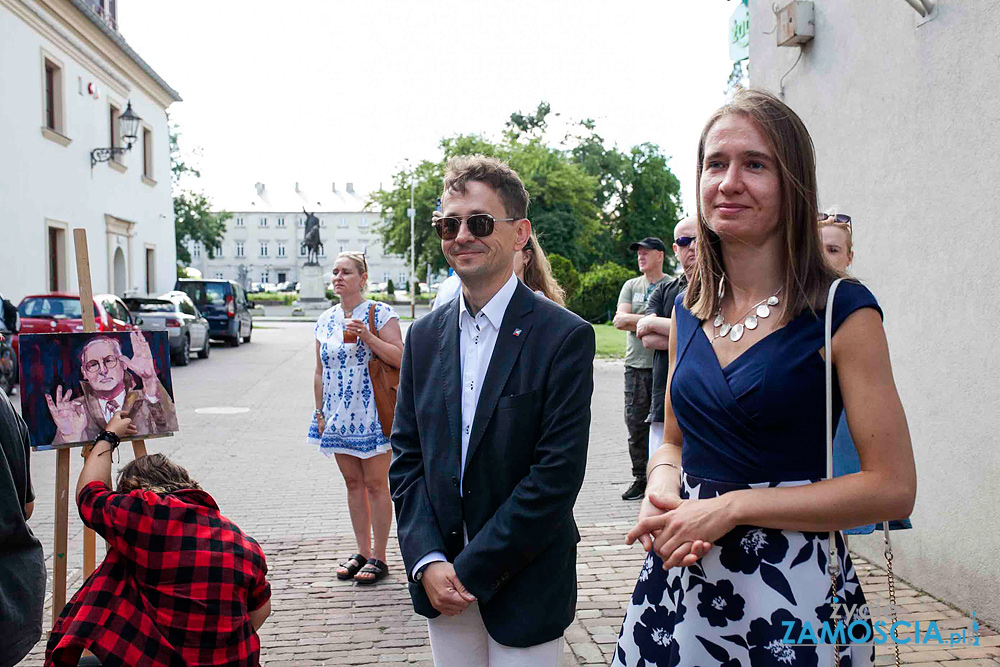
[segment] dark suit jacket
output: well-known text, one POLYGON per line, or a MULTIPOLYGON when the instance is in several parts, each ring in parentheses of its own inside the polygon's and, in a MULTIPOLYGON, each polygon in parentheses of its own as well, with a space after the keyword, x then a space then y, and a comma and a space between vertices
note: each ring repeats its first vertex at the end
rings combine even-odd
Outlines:
MULTIPOLYGON (((560 637, 574 617, 576 600, 576 544, 580 538, 571 512, 585 475, 591 413, 595 336, 590 324, 519 283, 507 308, 481 392, 467 454, 462 496, 459 492, 461 449, 461 386, 458 298, 416 321, 408 330, 391 440, 394 454, 388 477, 396 510, 399 542, 408 577, 419 560, 432 551, 444 552, 467 589, 477 597, 485 626, 492 637, 501 644, 516 647, 532 646, 560 637), (469 544, 463 547, 463 521, 468 530, 469 544)), ((437 616, 421 584, 411 579, 409 587, 415 610, 428 618, 437 616)))

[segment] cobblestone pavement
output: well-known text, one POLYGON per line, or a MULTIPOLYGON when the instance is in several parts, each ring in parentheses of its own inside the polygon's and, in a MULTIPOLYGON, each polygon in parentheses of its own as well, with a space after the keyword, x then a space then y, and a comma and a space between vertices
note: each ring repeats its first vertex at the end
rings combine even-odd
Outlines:
MULTIPOLYGON (((269 561, 274 613, 261 630, 263 664, 269 667, 398 663, 432 665, 425 622, 411 611, 395 537, 389 547, 390 576, 372 590, 335 580, 335 564, 354 549, 345 501, 347 493, 334 463, 303 444, 311 407, 311 375, 314 361, 310 325, 269 322, 256 326, 253 344, 236 349, 215 347, 209 361, 193 360, 190 366, 173 370, 181 432, 173 438, 147 441, 149 451, 161 451, 186 467, 218 501, 224 513, 262 544, 269 561), (247 413, 228 415, 198 413, 200 407, 249 407, 247 413)), ((644 553, 622 543, 639 505, 621 501, 620 494, 630 480, 622 404, 623 368, 619 362, 597 362, 591 447, 586 481, 575 510, 583 539, 579 547, 579 602, 576 620, 567 631, 565 665, 608 664, 644 553)), ((978 647, 901 646, 901 657, 904 663, 963 665, 1000 665, 1000 636, 985 628, 978 647)), ((32 527, 43 541, 51 570, 55 454, 41 453, 33 455, 33 476, 37 498, 32 527)), ((903 621, 937 620, 942 629, 966 627, 968 619, 944 603, 899 582, 898 602, 904 609, 903 621)), ((80 585, 82 541, 79 517, 71 507, 69 563, 71 593, 80 585)), ((887 597, 884 572, 858 559, 856 563, 869 596, 887 597)), ((22 665, 41 666, 45 643, 40 643, 22 665)), ((70 484, 74 484, 82 462, 74 451, 70 484)), ((880 649, 876 664, 891 664, 891 656, 880 649)))

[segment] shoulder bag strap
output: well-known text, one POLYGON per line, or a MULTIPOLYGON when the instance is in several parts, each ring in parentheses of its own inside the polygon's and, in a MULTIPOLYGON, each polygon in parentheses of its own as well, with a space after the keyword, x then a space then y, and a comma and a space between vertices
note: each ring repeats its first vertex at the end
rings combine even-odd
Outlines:
MULTIPOLYGON (((828 295, 825 314, 825 328, 824 333, 825 349, 826 413, 827 471, 827 479, 833 479, 833 393, 832 370, 832 324, 834 299, 837 288, 843 279, 839 278, 831 284, 828 295)), ((895 605, 896 601, 892 563, 893 556, 891 546, 888 520, 883 520, 883 526, 890 610, 892 621, 896 621, 895 605)), ((829 541, 830 547, 828 570, 831 577, 832 595, 837 596, 837 577, 839 570, 836 548, 836 531, 830 531, 829 541)), ((895 667, 900 666, 900 652, 898 643, 893 643, 895 667)), ((839 652, 834 645, 835 664, 839 666, 839 652)))
MULTIPOLYGON (((826 414, 826 426, 825 430, 826 444, 826 473, 827 479, 833 479, 833 424, 832 344, 832 320, 834 300, 837 288, 843 280, 838 278, 831 285, 829 289, 825 312, 824 341, 826 414)), ((830 530, 829 536, 828 573, 830 577, 831 587, 830 596, 832 601, 838 597, 838 585, 839 563, 836 539, 838 531, 830 530)), ((840 661, 839 646, 834 642, 833 647, 834 665, 839 667, 840 661)), ((830 617, 833 624, 833 635, 835 638, 840 614, 836 612, 830 617)))
POLYGON ((378 337, 378 332, 375 326, 375 316, 376 306, 375 302, 372 302, 369 308, 368 319, 368 323, 371 333, 378 337))

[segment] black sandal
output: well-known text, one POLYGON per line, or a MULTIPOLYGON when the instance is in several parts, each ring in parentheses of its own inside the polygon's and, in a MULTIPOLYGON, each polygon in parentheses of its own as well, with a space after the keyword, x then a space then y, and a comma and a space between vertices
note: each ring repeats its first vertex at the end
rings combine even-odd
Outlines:
POLYGON ((362 574, 375 575, 369 579, 360 579, 355 577, 354 581, 359 585, 373 585, 388 575, 389 570, 387 565, 383 562, 377 559, 370 559, 360 570, 358 574, 362 574))
POLYGON ((360 554, 354 554, 348 558, 345 562, 338 564, 338 570, 343 568, 346 572, 337 571, 336 575, 339 580, 348 580, 353 579, 358 572, 368 563, 368 559, 360 554))

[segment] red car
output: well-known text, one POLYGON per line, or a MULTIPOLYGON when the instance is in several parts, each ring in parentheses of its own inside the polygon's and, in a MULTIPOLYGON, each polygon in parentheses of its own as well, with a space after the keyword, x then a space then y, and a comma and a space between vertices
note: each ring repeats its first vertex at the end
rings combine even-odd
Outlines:
MULTIPOLYGON (((20 329, 18 333, 52 333, 83 332, 83 327, 81 305, 79 296, 67 293, 54 292, 45 294, 25 296, 19 304, 20 329)), ((97 331, 128 331, 139 329, 123 301, 113 294, 94 295, 95 320, 97 331)), ((15 353, 19 354, 18 336, 14 335, 13 342, 15 353)))

